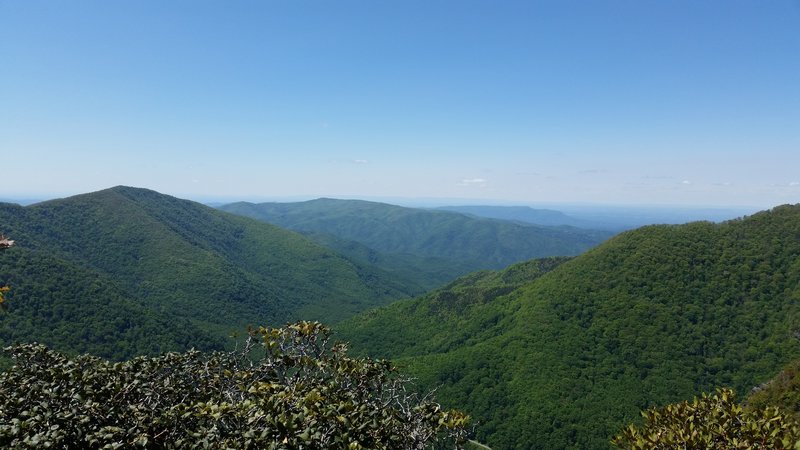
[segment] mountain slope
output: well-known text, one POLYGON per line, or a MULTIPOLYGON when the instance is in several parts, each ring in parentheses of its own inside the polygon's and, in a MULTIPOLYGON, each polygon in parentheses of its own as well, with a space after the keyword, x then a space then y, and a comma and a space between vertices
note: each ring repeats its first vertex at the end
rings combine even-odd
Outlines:
MULTIPOLYGON (((606 448, 610 437, 625 422, 638 419, 638 411, 649 406, 677 401, 720 386, 730 386, 742 392, 774 375, 788 361, 800 355, 800 345, 794 336, 800 329, 800 206, 784 206, 743 219, 716 225, 702 222, 683 225, 651 226, 624 233, 542 275, 536 272, 521 284, 496 283, 470 296, 481 301, 466 301, 464 280, 421 298, 400 302, 357 317, 341 325, 341 337, 352 342, 353 348, 376 357, 398 358, 425 387, 440 386, 437 395, 446 406, 460 408, 480 419, 479 438, 493 448, 606 448)), ((507 271, 494 275, 501 280, 507 271)))
MULTIPOLYGON (((80 333, 82 324, 98 322, 111 311, 127 311, 120 317, 148 317, 177 324, 188 322, 212 336, 221 336, 233 330, 241 331, 246 324, 280 323, 299 318, 318 319, 332 324, 361 310, 409 295, 409 291, 380 271, 353 263, 342 256, 295 233, 277 227, 143 189, 120 187, 24 207, 6 204, 0 205, 0 227, 16 240, 16 246, 0 255, 0 282, 14 286, 8 297, 9 313, 0 315, 0 339, 4 342, 20 339, 54 340, 55 327, 66 329, 60 334, 80 333), (98 289, 56 279, 69 270, 81 284, 98 280, 98 289), (53 319, 54 327, 31 326, 26 333, 19 332, 29 323, 40 323, 45 318, 53 319), (71 305, 63 316, 49 317, 63 305, 71 305)), ((175 338, 169 348, 202 345, 175 338)), ((64 339, 58 348, 76 349, 64 339)), ((102 356, 121 356, 102 350, 102 356)), ((162 333, 172 333, 166 325, 162 333)), ((133 348, 126 355, 139 352, 133 348)), ((120 336, 108 337, 113 342, 120 336)))
MULTIPOLYGON (((359 243, 392 259, 396 255, 409 261, 408 267, 421 267, 425 270, 441 267, 451 268, 438 282, 449 281, 456 276, 475 270, 501 268, 513 263, 537 257, 578 254, 606 239, 612 233, 564 227, 544 227, 468 216, 453 212, 408 208, 379 203, 353 200, 320 199, 299 203, 236 203, 220 207, 222 210, 251 217, 311 235, 332 235, 338 238, 359 243)), ((380 266, 389 270, 398 268, 380 266)))
POLYGON ((189 320, 177 317, 168 317, 150 310, 117 286, 111 278, 69 261, 40 252, 18 247, 7 251, 0 258, 0 280, 12 287, 0 316, 0 344, 5 345, 14 342, 38 341, 76 353, 88 352, 117 360, 140 354, 154 354, 191 347, 206 348, 223 348, 223 339, 210 333, 189 320))

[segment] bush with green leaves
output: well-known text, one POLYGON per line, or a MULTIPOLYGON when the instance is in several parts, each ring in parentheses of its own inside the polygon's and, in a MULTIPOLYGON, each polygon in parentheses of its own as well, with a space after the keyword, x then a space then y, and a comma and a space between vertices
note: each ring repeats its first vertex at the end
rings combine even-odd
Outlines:
POLYGON ((800 449, 800 425, 790 416, 774 406, 756 410, 745 410, 735 402, 734 392, 729 389, 718 389, 714 395, 703 394, 701 398, 651 409, 642 413, 645 423, 640 427, 630 425, 612 439, 612 443, 619 448, 628 450, 707 449, 800 449))
POLYGON ((227 352, 203 353, 196 351, 135 358, 129 361, 114 363, 87 355, 70 358, 33 343, 8 348, 16 364, 0 376, 0 448, 193 448, 312 449, 347 448, 420 449, 462 445, 466 437, 468 417, 456 411, 445 411, 428 396, 420 398, 387 361, 348 357, 345 343, 330 344, 330 330, 317 322, 300 322, 284 327, 253 330, 241 349, 227 352))
POLYGON ((761 409, 769 405, 779 407, 784 411, 793 415, 796 420, 800 421, 800 358, 786 365, 780 373, 769 381, 753 389, 746 401, 745 408, 747 410, 761 409))

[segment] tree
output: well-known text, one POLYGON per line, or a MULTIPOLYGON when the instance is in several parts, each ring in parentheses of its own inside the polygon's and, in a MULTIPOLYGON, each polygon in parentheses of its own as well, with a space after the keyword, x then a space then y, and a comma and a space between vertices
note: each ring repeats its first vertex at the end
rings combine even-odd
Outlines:
POLYGON ((419 449, 450 445, 460 448, 466 438, 468 417, 456 411, 445 411, 428 396, 421 398, 411 392, 408 382, 386 361, 348 358, 346 344, 329 345, 330 330, 317 322, 299 322, 283 328, 260 328, 252 332, 241 350, 205 354, 197 351, 139 358, 115 364, 87 355, 70 358, 33 343, 9 348, 16 365, 0 376, 0 446, 7 448, 37 448, 47 446, 63 448, 113 448, 137 446, 152 448, 360 449, 364 448, 419 449))
POLYGON ((640 427, 630 425, 612 439, 612 443, 619 448, 628 450, 707 449, 800 449, 800 428, 793 418, 774 407, 767 407, 759 410, 747 411, 735 403, 735 395, 731 389, 720 389, 713 395, 703 394, 701 398, 696 398, 691 402, 686 401, 661 408, 654 408, 642 413, 645 423, 640 427))

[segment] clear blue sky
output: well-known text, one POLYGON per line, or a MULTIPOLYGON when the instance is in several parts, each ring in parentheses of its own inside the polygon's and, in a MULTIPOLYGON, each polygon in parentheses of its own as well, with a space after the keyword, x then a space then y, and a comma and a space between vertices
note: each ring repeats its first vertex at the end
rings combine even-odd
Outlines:
POLYGON ((250 1, 72 1, 0 0, 0 197, 70 195, 125 183, 187 198, 321 196, 350 197, 446 197, 522 203, 571 202, 772 206, 800 202, 800 4, 797 0, 455 1, 300 0, 250 1))

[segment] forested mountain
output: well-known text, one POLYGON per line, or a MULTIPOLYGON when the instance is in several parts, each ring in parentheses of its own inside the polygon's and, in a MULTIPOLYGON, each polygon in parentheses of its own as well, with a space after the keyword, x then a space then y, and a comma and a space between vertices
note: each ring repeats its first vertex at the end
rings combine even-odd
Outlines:
POLYGON ((380 203, 355 200, 323 199, 297 203, 235 203, 222 206, 222 210, 255 218, 300 232, 327 244, 352 257, 358 257, 372 251, 373 257, 369 262, 381 268, 417 281, 426 287, 434 287, 474 270, 502 268, 510 264, 538 257, 576 255, 601 242, 610 236, 610 232, 586 230, 568 227, 547 227, 469 216, 455 212, 408 208, 380 203), (347 242, 362 244, 360 248, 347 242))
POLYGON ((742 219, 717 224, 699 222, 682 225, 649 226, 618 235, 598 247, 561 264, 554 260, 534 261, 498 272, 473 274, 425 296, 365 313, 340 325, 340 338, 351 341, 353 348, 376 357, 394 358, 427 387, 439 387, 437 394, 445 406, 460 408, 479 420, 478 438, 495 449, 528 448, 604 448, 624 423, 638 420, 640 409, 687 399, 720 386, 730 386, 742 394, 774 376, 783 365, 800 354, 800 205, 783 206, 742 219))
POLYGON ((0 313, 0 344, 37 340, 60 350, 87 352, 114 358, 192 347, 218 348, 230 331, 242 331, 247 324, 280 324, 299 318, 336 322, 366 308, 380 305, 414 292, 378 270, 356 264, 292 231, 144 189, 118 187, 107 190, 23 207, 11 204, 0 204, 0 228, 17 242, 13 248, 0 252, 0 285, 12 286, 5 300, 6 313, 0 313))

